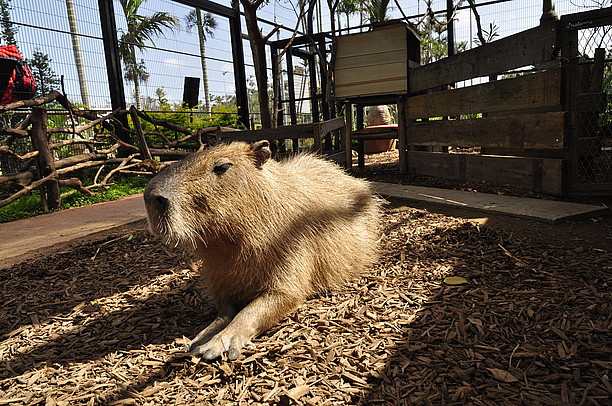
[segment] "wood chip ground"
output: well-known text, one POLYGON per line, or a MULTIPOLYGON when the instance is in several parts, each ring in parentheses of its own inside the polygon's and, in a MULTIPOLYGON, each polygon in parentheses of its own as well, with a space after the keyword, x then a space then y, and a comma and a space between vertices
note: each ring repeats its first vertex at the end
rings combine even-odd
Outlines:
POLYGON ((611 279, 612 256, 610 251, 589 247, 568 248, 455 218, 407 207, 388 207, 383 221, 382 256, 372 270, 338 290, 313 298, 254 341, 257 348, 233 363, 225 360, 211 362, 184 357, 183 345, 211 320, 215 314, 203 293, 188 256, 160 244, 143 230, 115 235, 30 262, 22 263, 0 272, 0 405, 517 405, 608 405, 611 401, 612 348, 610 330, 612 322, 611 279), (442 280, 449 276, 462 276, 468 284, 448 287, 442 280))

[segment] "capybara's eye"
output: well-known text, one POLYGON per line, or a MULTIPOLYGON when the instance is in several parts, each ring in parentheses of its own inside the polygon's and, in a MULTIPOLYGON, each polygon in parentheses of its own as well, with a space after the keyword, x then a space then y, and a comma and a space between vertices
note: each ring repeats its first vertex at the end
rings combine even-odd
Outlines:
POLYGON ((224 163, 222 164, 217 165, 213 168, 213 172, 217 175, 221 175, 225 173, 233 164, 231 163, 224 163))

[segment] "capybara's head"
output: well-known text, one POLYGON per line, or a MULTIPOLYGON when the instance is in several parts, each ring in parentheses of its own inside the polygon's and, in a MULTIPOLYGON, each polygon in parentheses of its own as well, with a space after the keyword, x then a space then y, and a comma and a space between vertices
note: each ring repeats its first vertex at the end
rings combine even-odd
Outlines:
POLYGON ((206 244, 212 239, 222 239, 230 242, 240 237, 240 227, 247 226, 252 216, 262 215, 265 210, 266 183, 266 177, 263 169, 271 154, 268 141, 261 141, 254 144, 239 142, 218 145, 206 150, 195 153, 162 171, 149 182, 144 195, 150 229, 153 234, 161 237, 165 242, 176 245, 190 245, 195 247, 200 243, 206 244))

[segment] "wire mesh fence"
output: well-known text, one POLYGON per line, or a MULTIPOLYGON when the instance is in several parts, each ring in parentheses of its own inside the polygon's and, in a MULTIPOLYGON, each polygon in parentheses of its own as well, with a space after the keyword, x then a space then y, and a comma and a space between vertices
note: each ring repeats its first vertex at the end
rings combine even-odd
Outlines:
MULTIPOLYGON (((111 106, 104 42, 101 29, 101 19, 97 0, 3 0, 7 12, 1 16, 0 45, 7 45, 7 28, 14 32, 14 41, 22 55, 34 69, 41 94, 52 88, 62 90, 71 101, 93 109, 108 110, 111 106)), ((211 14, 215 24, 204 30, 206 41, 201 41, 198 31, 189 21, 194 8, 176 0, 146 0, 140 6, 136 14, 146 18, 163 12, 176 19, 176 25, 153 34, 136 53, 138 65, 141 69, 139 102, 143 110, 181 110, 186 78, 198 78, 197 111, 205 111, 207 87, 211 100, 210 109, 219 114, 218 106, 229 106, 235 110, 236 91, 229 21, 222 16, 211 14)), ((581 115, 579 134, 581 157, 577 162, 578 180, 584 183, 610 183, 612 175, 611 159, 612 149, 612 114, 610 110, 611 78, 611 49, 610 26, 582 30, 579 37, 581 64, 590 75, 582 99, 586 105, 598 104, 602 106, 598 111, 581 115), (601 88, 592 88, 593 71, 603 69, 601 88), (597 58, 595 49, 603 49, 603 60, 597 58)), ((538 25, 542 10, 542 2, 525 0, 475 1, 482 28, 490 39, 498 39, 538 25)), ((292 61, 294 68, 293 86, 297 123, 312 122, 310 76, 314 75, 320 91, 320 78, 301 58, 293 56, 292 61)), ((460 49, 468 49, 478 45, 476 15, 466 2, 453 1, 457 8, 453 16, 455 42, 460 49)), ((444 22, 448 2, 444 0, 416 1, 401 0, 390 5, 388 18, 411 16, 413 22, 420 21, 429 4, 439 20, 444 22)), ((265 33, 270 31, 273 23, 283 23, 287 28, 295 26, 297 19, 291 2, 272 0, 260 10, 261 25, 265 33)), ((237 68, 246 71, 248 93, 247 97, 251 121, 256 122, 258 110, 253 66, 248 41, 244 37, 242 43, 245 59, 244 65, 237 68)), ((611 0, 591 1, 559 0, 555 2, 557 14, 563 15, 612 5, 611 0)), ((280 107, 285 123, 290 123, 289 88, 285 61, 281 65, 281 99, 285 101, 280 107)), ((128 21, 120 0, 112 0, 118 38, 128 32, 128 21)), ((325 2, 320 1, 315 9, 315 30, 329 30, 330 13, 325 2)), ((130 79, 123 60, 123 82, 128 106, 136 102, 135 81, 130 79)), ((347 16, 337 12, 337 24, 342 27, 369 21, 362 11, 347 16)), ((448 33, 442 30, 435 33, 439 44, 443 44, 448 33)), ((290 37, 290 29, 275 33, 276 39, 290 37)), ((227 7, 231 6, 232 0, 222 0, 215 2, 227 7)), ((68 121, 67 117, 58 113, 54 119, 68 121)))
POLYGON ((577 163, 577 181, 582 184, 612 184, 612 34, 612 26, 599 26, 578 30, 579 70, 578 68, 579 94, 576 107, 579 111, 576 133, 578 154, 577 163))
MULTIPOLYGON (((98 3, 90 0, 47 0, 43 2, 28 0, 7 0, 9 23, 15 31, 15 40, 25 59, 47 58, 47 74, 45 86, 61 86, 55 82, 63 79, 64 90, 70 99, 93 108, 109 108, 110 102, 98 3), (83 60, 84 68, 80 72, 75 61, 83 60), (80 42, 80 58, 74 42, 80 42)), ((176 18, 178 23, 173 29, 164 29, 147 41, 143 50, 136 53, 145 73, 141 86, 142 104, 145 108, 159 108, 162 103, 176 104, 182 102, 185 77, 200 78, 199 99, 205 101, 200 43, 197 29, 189 24, 188 17, 194 8, 172 0, 149 0, 142 3, 136 14, 149 18, 157 13, 166 13, 176 18)), ((233 65, 230 41, 230 32, 227 19, 217 15, 211 15, 216 24, 205 36, 205 57, 210 94, 215 102, 231 102, 235 93, 233 65)), ((540 2, 515 0, 476 2, 483 28, 493 38, 500 38, 537 25, 541 12, 540 2)), ((476 30, 474 15, 464 2, 455 2, 461 6, 455 14, 455 42, 467 48, 475 46, 476 30)), ((286 2, 272 1, 261 9, 260 15, 268 21, 277 21, 289 28, 294 26, 296 18, 294 9, 286 2)), ((414 22, 426 11, 426 2, 400 1, 401 13, 415 17, 414 22)), ((119 0, 113 0, 118 37, 127 32, 127 21, 119 0)), ((579 4, 570 0, 558 0, 556 4, 558 13, 569 13, 586 9, 592 4, 579 4)), ((247 41, 243 41, 247 78, 254 75, 247 41)), ((134 103, 134 82, 123 78, 128 104, 134 103)), ((329 19, 329 13, 323 1, 322 7, 317 7, 316 21, 329 19)), ((446 10, 447 0, 435 0, 430 3, 433 10, 446 10)), ((402 17, 399 8, 391 4, 388 16, 392 18, 402 17)), ((368 20, 358 13, 350 16, 351 25, 368 20)), ((278 34, 277 38, 290 36, 287 29, 278 34)), ((320 29, 329 29, 327 21, 321 21, 320 29)), ((271 30, 270 24, 261 22, 264 31, 271 30)), ((339 14, 338 23, 344 25, 344 17, 339 14)), ((447 34, 443 31, 437 34, 443 40, 447 34)), ((229 6, 231 1, 219 1, 222 5, 229 6)), ((445 20, 444 14, 437 14, 438 19, 445 20)), ((303 90, 301 97, 307 97, 307 92, 303 90)))

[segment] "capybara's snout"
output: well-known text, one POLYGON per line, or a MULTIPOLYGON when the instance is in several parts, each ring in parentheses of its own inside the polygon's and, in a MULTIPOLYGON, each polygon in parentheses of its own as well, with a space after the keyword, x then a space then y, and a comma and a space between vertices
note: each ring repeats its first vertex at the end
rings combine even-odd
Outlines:
POLYGON ((147 215, 151 232, 155 235, 163 234, 164 226, 167 222, 171 206, 172 194, 163 179, 153 178, 145 190, 144 194, 144 198, 147 215))
POLYGON ((155 213, 162 214, 166 212, 170 204, 170 200, 166 197, 161 194, 151 194, 145 197, 145 204, 147 208, 151 208, 155 213))

